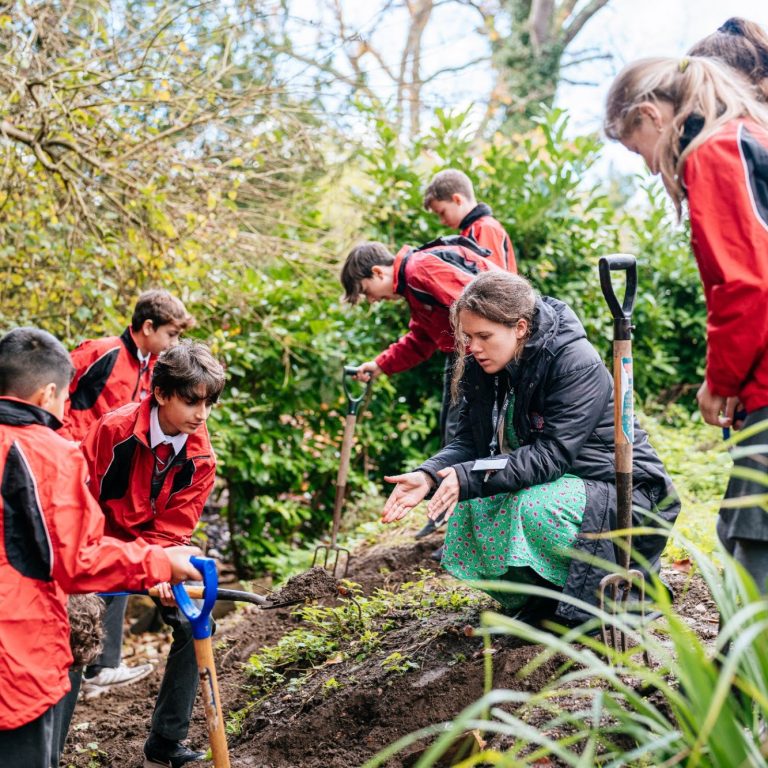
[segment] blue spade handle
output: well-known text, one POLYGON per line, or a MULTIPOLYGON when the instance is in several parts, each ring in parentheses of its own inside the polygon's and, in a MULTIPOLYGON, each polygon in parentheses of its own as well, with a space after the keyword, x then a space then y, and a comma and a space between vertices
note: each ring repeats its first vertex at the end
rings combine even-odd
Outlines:
POLYGON ((194 556, 189 559, 191 563, 203 576, 203 583, 204 587, 202 608, 197 607, 188 594, 183 583, 173 585, 172 589, 178 607, 189 621, 191 625, 194 638, 198 640, 209 638, 211 634, 211 627, 210 614, 216 601, 218 585, 218 575, 214 559, 194 556))

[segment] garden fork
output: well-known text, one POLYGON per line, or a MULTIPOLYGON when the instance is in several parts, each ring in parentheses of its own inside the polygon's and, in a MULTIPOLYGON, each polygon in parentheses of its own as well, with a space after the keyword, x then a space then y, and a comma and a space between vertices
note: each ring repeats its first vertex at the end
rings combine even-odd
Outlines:
MULTIPOLYGON (((610 612, 614 620, 625 611, 633 585, 639 589, 641 622, 645 596, 645 577, 641 571, 630 567, 631 552, 633 444, 634 440, 633 373, 631 338, 632 330, 632 314, 637 292, 637 261, 632 255, 616 254, 599 259, 599 272, 601 288, 612 315, 614 324, 613 359, 615 469, 617 500, 616 519, 617 529, 624 533, 618 541, 618 564, 623 572, 609 574, 602 578, 599 588, 599 603, 601 611, 606 611, 606 597, 610 598, 610 612), (624 271, 626 275, 625 293, 622 303, 618 302, 611 280, 611 271, 624 271)), ((605 645, 622 654, 626 652, 627 645, 625 632, 617 629, 613 620, 608 628, 602 620, 602 638, 605 645)))
POLYGON ((347 411, 343 436, 339 469, 337 476, 332 528, 330 542, 326 545, 319 545, 315 550, 312 564, 313 568, 322 555, 322 565, 326 570, 330 570, 335 578, 344 578, 347 573, 350 556, 349 549, 337 546, 337 538, 345 496, 350 462, 352 443, 359 405, 367 396, 370 390, 373 378, 369 379, 363 391, 355 397, 349 388, 348 379, 354 376, 358 370, 356 366, 344 366, 342 374, 342 383, 347 399, 347 411))

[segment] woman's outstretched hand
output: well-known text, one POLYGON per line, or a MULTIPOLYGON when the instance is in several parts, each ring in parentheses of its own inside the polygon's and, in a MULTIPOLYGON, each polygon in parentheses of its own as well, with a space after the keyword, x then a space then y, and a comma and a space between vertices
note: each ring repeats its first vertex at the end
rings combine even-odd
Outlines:
POLYGON ((382 521, 387 523, 402 519, 410 510, 421 502, 430 490, 430 482, 428 477, 424 472, 417 471, 394 476, 387 476, 383 479, 387 482, 396 484, 387 501, 382 512, 382 521))
POLYGON ((442 478, 442 482, 436 491, 433 497, 428 504, 428 517, 435 521, 445 515, 442 519, 448 520, 451 516, 459 499, 459 493, 460 487, 456 471, 452 466, 438 471, 438 475, 442 478))

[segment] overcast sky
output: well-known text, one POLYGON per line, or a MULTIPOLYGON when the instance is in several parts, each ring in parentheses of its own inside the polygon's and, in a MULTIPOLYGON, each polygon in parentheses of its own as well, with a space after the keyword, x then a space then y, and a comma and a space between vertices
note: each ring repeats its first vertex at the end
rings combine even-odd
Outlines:
MULTIPOLYGON (((768 0, 610 0, 607 6, 595 15, 583 29, 572 45, 574 53, 591 47, 612 56, 611 60, 598 62, 567 70, 567 77, 594 85, 561 86, 556 102, 571 112, 572 132, 599 131, 605 96, 613 77, 623 65, 637 58, 655 55, 682 55, 696 41, 713 31, 731 16, 743 16, 768 28, 768 0)), ((487 40, 477 33, 478 15, 473 9, 453 3, 436 4, 422 44, 423 74, 427 76, 439 69, 473 60, 487 50, 487 40)), ((407 30, 407 15, 401 2, 395 2, 383 16, 377 12, 383 3, 341 0, 347 35, 355 39, 371 42, 392 69, 396 70, 407 30)), ((422 96, 425 107, 463 110, 488 94, 492 86, 492 71, 486 61, 468 70, 444 73, 430 82, 422 96)), ((294 42, 303 53, 309 54, 316 49, 315 36, 333 34, 335 23, 325 3, 314 0, 294 0, 291 6, 295 12, 294 42)), ((376 62, 366 56, 365 65, 371 86, 381 100, 393 99, 396 92, 393 82, 376 62)), ((642 161, 616 145, 606 147, 606 161, 629 173, 643 170, 642 161)), ((342 70, 348 69, 340 42, 330 47, 338 56, 337 62, 342 70)))
MULTIPOLYGON (((645 56, 663 55, 682 56, 691 45, 713 31, 730 16, 739 16, 755 21, 768 29, 768 0, 730 0, 726 2, 715 0, 613 0, 584 28, 576 41, 575 49, 596 46, 614 55, 611 64, 583 66, 577 78, 598 82, 597 87, 577 86, 562 86, 558 96, 558 103, 571 112, 574 127, 583 130, 597 130, 600 126, 604 99, 614 74, 626 63, 645 56)), ((625 172, 642 171, 643 161, 615 144, 606 147, 606 156, 625 172)))

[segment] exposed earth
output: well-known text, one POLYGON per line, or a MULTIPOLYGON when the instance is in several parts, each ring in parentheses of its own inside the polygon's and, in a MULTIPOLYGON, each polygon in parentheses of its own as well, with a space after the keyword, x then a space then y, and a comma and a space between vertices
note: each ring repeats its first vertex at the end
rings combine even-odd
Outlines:
MULTIPOLYGON (((232 765, 244 768, 348 768, 359 766, 393 741, 424 726, 447 721, 483 694, 483 639, 471 633, 479 624, 479 612, 497 605, 481 593, 471 592, 469 599, 450 601, 450 587, 457 584, 428 557, 438 541, 434 536, 416 543, 405 529, 387 543, 354 551, 347 578, 361 585, 362 594, 391 600, 393 592, 400 596, 375 625, 379 632, 369 632, 369 647, 359 640, 356 654, 334 654, 320 662, 301 685, 301 677, 312 664, 282 671, 286 679, 272 690, 258 689, 244 666, 251 655, 305 624, 290 607, 265 610, 247 605, 219 619, 214 641, 222 702, 230 724, 229 746, 232 765), (415 589, 426 610, 409 608, 408 595, 415 589), (416 588, 399 585, 417 579, 416 588), (445 607, 434 609, 442 594, 445 607)), ((169 637, 161 631, 139 635, 129 640, 130 663, 157 661, 158 669, 143 681, 88 702, 79 702, 62 765, 90 768, 101 766, 139 768, 169 637)), ((524 678, 517 674, 541 649, 507 637, 495 639, 492 651, 495 688, 536 691, 552 677, 561 662, 555 657, 524 678)), ((717 612, 703 581, 670 567, 662 574, 674 591, 677 610, 700 637, 709 643, 717 633, 717 612)), ((196 748, 207 748, 203 709, 198 700, 188 742, 196 748)), ((386 764, 397 767, 413 765, 424 748, 424 743, 408 748, 386 764)), ((359 637, 362 612, 347 599, 343 620, 359 637)), ((320 603, 330 606, 344 604, 344 598, 326 597, 320 603)), ((311 575, 312 584, 327 592, 327 580, 311 575)))

